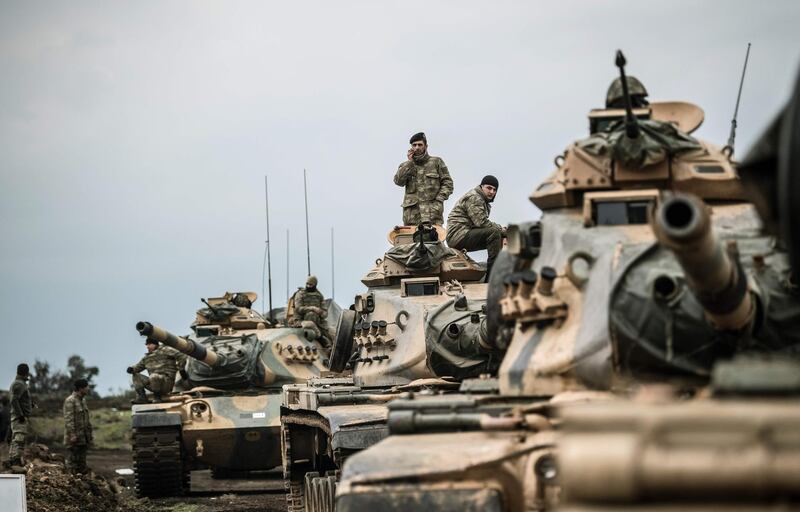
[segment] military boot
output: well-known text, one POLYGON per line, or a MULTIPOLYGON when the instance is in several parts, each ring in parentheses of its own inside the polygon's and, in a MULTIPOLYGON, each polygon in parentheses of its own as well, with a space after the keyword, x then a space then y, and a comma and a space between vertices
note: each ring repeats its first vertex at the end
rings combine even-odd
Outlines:
POLYGON ((145 404, 150 402, 147 398, 144 390, 140 390, 142 391, 137 391, 137 395, 136 399, 132 400, 131 401, 132 404, 145 404))
POLYGON ((163 398, 161 394, 159 393, 154 393, 153 396, 153 401, 156 402, 162 402, 163 400, 163 398))

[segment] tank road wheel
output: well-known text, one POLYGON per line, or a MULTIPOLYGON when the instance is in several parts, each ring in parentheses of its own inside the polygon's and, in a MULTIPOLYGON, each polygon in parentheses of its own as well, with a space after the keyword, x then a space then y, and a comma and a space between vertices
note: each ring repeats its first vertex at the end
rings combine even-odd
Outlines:
POLYGON ((340 317, 331 351, 329 366, 329 370, 339 373, 345 370, 346 365, 350 358, 353 352, 353 338, 356 315, 355 311, 345 309, 340 317))
POLYGON ((142 497, 179 496, 189 490, 189 482, 190 474, 183 462, 183 450, 181 440, 180 429, 173 427, 135 428, 132 435, 133 455, 136 495, 142 497))

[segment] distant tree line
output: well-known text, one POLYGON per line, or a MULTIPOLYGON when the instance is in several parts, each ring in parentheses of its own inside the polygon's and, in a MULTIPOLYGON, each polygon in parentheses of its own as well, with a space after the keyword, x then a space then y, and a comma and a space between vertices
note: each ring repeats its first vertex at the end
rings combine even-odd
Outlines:
POLYGON ((39 395, 61 394, 73 392, 73 381, 82 378, 89 382, 92 396, 97 396, 93 379, 100 373, 97 366, 87 366, 83 358, 78 355, 71 355, 67 361, 67 366, 65 370, 53 370, 48 362, 36 359, 32 368, 29 386, 32 393, 39 395))

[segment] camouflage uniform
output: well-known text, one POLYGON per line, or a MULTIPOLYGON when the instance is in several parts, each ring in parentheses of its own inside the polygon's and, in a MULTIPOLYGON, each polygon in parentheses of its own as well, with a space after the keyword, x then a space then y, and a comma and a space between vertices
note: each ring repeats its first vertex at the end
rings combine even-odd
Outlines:
POLYGON ((299 326, 313 331, 317 339, 324 340, 323 342, 330 340, 331 336, 326 324, 325 320, 327 313, 324 302, 324 296, 317 290, 299 289, 294 296, 294 313, 292 321, 292 325, 299 326))
POLYGON ((453 192, 453 181, 443 160, 435 156, 431 156, 426 153, 420 157, 414 156, 412 161, 403 162, 399 167, 394 177, 395 184, 405 187, 405 196, 402 204, 404 225, 417 225, 424 221, 439 225, 444 224, 443 211, 443 204, 453 192))
POLYGON ((161 345, 154 351, 146 354, 133 368, 132 381, 137 394, 143 394, 146 388, 158 396, 170 393, 174 386, 176 373, 182 368, 181 362, 186 360, 181 353, 167 346, 161 345), (140 375, 143 370, 148 371, 148 376, 140 375))
POLYGON ((502 239, 503 233, 500 225, 489 220, 491 205, 479 185, 462 196, 448 216, 446 241, 449 247, 461 250, 474 251, 486 249, 488 252, 487 275, 502 247, 502 239))
POLYGON ((76 473, 85 473, 88 469, 86 463, 86 455, 89 446, 93 440, 93 434, 89 411, 83 396, 76 391, 65 399, 63 409, 65 424, 64 445, 68 447, 68 452, 66 460, 67 469, 76 473))
POLYGON ((9 451, 9 461, 12 463, 20 463, 22 459, 22 455, 28 431, 29 420, 33 406, 31 397, 26 380, 23 376, 17 375, 10 389, 11 420, 10 418, 12 436, 9 451))

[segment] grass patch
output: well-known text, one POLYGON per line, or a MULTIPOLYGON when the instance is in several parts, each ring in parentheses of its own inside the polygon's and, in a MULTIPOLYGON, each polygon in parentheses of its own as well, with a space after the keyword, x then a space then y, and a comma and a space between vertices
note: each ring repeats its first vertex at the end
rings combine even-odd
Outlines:
MULTIPOLYGON (((96 410, 89 410, 94 434, 94 448, 110 450, 130 449, 131 417, 131 410, 116 410, 112 408, 103 408, 96 410)), ((63 444, 64 426, 63 415, 52 413, 45 415, 36 415, 31 418, 31 440, 48 445, 59 445, 63 444)))

